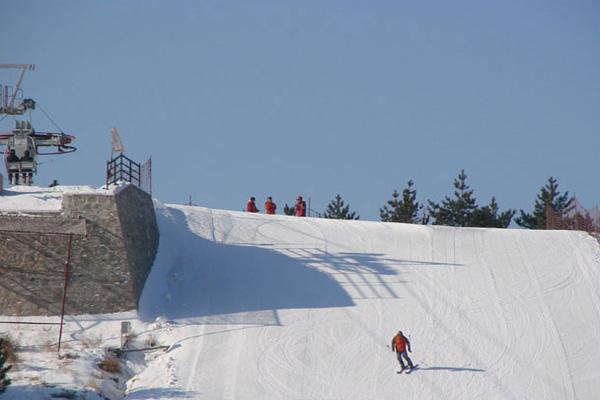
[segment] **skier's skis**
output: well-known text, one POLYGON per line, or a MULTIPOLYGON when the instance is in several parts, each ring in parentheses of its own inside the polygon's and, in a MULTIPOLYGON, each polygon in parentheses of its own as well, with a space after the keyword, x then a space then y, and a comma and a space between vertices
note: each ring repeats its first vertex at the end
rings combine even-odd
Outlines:
POLYGON ((408 368, 407 372, 406 373, 406 374, 410 374, 413 370, 417 369, 419 365, 417 364, 415 364, 412 368, 408 368))
POLYGON ((417 369, 419 365, 418 364, 414 364, 412 368, 402 368, 401 370, 397 371, 397 374, 400 374, 406 371, 405 374, 410 374, 413 370, 417 369))

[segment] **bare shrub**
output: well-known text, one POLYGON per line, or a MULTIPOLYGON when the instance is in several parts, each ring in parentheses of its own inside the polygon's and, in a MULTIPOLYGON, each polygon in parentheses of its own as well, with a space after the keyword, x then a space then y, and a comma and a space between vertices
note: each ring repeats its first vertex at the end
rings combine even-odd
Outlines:
POLYGON ((79 358, 80 356, 78 353, 68 352, 59 356, 60 359, 70 360, 74 360, 79 358))
MULTIPOLYGON (((89 378, 86 384, 86 387, 91 389, 97 392, 100 392, 101 389, 97 379, 91 378, 89 378)), ((98 378, 101 379, 101 378, 102 377, 98 378)))
POLYGON ((18 357, 16 353, 16 345, 13 341, 9 336, 0 337, 0 350, 5 356, 7 362, 13 364, 18 362, 18 357))
POLYGON ((120 360, 107 352, 104 357, 101 361, 97 363, 98 368, 106 372, 111 373, 121 373, 121 364, 120 360))
POLYGON ((151 334, 147 336, 145 343, 145 347, 149 347, 150 348, 155 347, 159 345, 158 339, 153 335, 151 334))

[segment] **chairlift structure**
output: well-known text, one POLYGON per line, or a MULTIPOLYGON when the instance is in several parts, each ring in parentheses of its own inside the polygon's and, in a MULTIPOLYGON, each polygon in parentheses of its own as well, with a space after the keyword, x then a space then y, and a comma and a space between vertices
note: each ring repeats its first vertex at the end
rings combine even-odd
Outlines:
MULTIPOLYGON (((0 132, 0 146, 5 146, 4 156, 9 183, 13 185, 31 185, 33 181, 33 175, 37 173, 38 155, 62 154, 72 152, 77 149, 69 144, 74 140, 74 136, 59 132, 36 132, 32 126, 31 119, 15 120, 15 128, 10 132, 6 133, 0 132), (43 147, 55 147, 55 150, 41 151, 43 147)), ((35 66, 31 64, 0 64, 1 69, 19 69, 19 75, 14 86, 0 84, 0 121, 8 116, 20 116, 36 108, 36 102, 29 98, 24 98, 22 89, 20 87, 26 70, 34 70, 35 66)))

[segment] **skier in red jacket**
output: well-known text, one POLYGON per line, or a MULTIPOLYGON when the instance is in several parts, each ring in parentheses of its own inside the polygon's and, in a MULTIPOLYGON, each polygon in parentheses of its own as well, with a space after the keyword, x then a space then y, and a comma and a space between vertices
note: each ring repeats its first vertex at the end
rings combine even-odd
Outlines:
POLYGON ((398 331, 398 333, 393 337, 391 346, 393 351, 397 352, 397 358, 401 366, 401 373, 406 367, 403 359, 406 360, 410 369, 409 372, 414 368, 414 366, 406 351, 411 352, 410 343, 408 339, 403 335, 402 331, 398 331))
POLYGON ((256 206, 255 201, 255 197, 251 197, 248 201, 246 207, 246 212, 250 212, 255 213, 259 212, 259 211, 256 206))
POLYGON ((296 212, 296 216, 301 217, 305 217, 306 215, 306 202, 304 201, 303 200, 302 196, 298 196, 297 201, 295 206, 296 212))
POLYGON ((268 196, 266 201, 264 205, 266 214, 275 214, 276 212, 276 208, 277 208, 276 204, 272 201, 272 197, 270 196, 268 196))

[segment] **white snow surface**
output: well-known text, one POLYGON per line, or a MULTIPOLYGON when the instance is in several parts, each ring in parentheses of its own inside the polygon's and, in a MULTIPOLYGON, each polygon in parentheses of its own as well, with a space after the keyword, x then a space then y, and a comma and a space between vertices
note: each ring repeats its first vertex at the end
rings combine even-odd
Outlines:
POLYGON ((159 315, 177 323, 163 340, 181 345, 169 353, 169 373, 152 365, 137 377, 130 393, 151 388, 172 388, 165 398, 251 399, 594 399, 600 388, 600 253, 597 241, 582 232, 450 228, 386 223, 269 216, 182 206, 157 207, 162 238, 158 258, 141 300, 140 318, 150 320, 159 315), (421 368, 410 375, 397 375, 398 364, 388 344, 399 329, 410 335, 413 359, 421 368))
POLYGON ((57 186, 48 188, 33 186, 14 186, 4 189, 0 194, 0 212, 51 212, 60 211, 62 207, 62 199, 64 194, 89 194, 114 195, 123 185, 118 186, 110 186, 108 190, 106 189, 89 186, 57 186))
MULTIPOLYGON (((158 255, 142 296, 138 313, 97 316, 72 317, 66 329, 73 349, 82 349, 77 337, 99 335, 115 344, 120 320, 133 319, 135 331, 173 347, 167 352, 149 353, 145 359, 128 361, 131 378, 123 390, 127 399, 550 399, 596 399, 600 390, 600 248, 596 240, 583 232, 452 228, 390 223, 273 216, 155 203, 161 236, 158 255), (400 367, 388 344, 399 329, 411 339, 413 361, 421 366, 410 375, 396 373, 400 367)), ((28 392, 22 378, 9 387, 7 398, 38 399, 28 392)), ((55 371, 46 371, 43 380, 76 386, 75 378, 58 378, 55 371)), ((48 365, 37 355, 18 374, 48 365)), ((25 332, 11 325, 11 335, 27 339, 25 332)), ((84 358, 94 359, 93 349, 83 349, 84 358)), ((123 397, 113 392, 102 394, 112 399, 123 397)), ((92 367, 87 371, 99 377, 92 367)))

